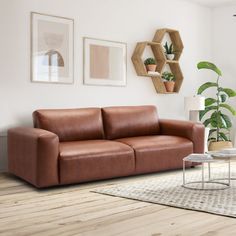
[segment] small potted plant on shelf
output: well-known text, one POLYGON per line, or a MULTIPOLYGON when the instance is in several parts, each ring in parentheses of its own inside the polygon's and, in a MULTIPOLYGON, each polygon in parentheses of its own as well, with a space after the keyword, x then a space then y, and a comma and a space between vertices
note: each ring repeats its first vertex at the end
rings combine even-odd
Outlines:
POLYGON ((224 88, 220 86, 220 83, 222 74, 220 70, 217 66, 210 62, 202 61, 197 64, 197 69, 206 69, 214 71, 217 75, 216 81, 211 82, 207 82, 200 86, 198 90, 198 94, 202 94, 205 90, 215 88, 215 97, 209 97, 205 99, 205 110, 201 111, 199 117, 205 126, 210 128, 209 137, 208 136, 209 146, 209 151, 214 151, 226 148, 232 148, 233 146, 230 137, 229 133, 232 126, 232 122, 229 116, 229 114, 236 116, 236 111, 231 105, 227 104, 227 100, 231 98, 236 96, 236 91, 232 89, 228 88, 224 88), (227 111, 227 113, 224 112, 227 111))
POLYGON ((161 76, 164 81, 164 84, 167 92, 172 92, 174 91, 175 81, 175 77, 173 73, 166 71, 164 72, 163 72, 162 76, 161 76))
POLYGON ((165 51, 167 59, 169 60, 173 60, 175 56, 174 52, 174 48, 172 43, 171 42, 169 46, 167 41, 164 46, 165 51))
POLYGON ((144 62, 145 65, 148 73, 149 71, 154 72, 156 71, 157 64, 156 66, 156 60, 153 58, 147 58, 144 62))

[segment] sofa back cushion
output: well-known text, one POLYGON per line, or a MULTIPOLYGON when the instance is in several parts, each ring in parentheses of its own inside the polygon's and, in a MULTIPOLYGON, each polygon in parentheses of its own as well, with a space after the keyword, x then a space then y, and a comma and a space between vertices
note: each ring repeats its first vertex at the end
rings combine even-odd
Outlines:
POLYGON ((102 117, 100 108, 83 108, 79 109, 55 109, 41 110, 37 110, 33 113, 33 117, 34 123, 35 128, 39 128, 47 130, 52 132, 58 135, 60 141, 75 141, 84 140, 99 139, 103 139, 104 135, 102 117))
POLYGON ((115 139, 129 137, 151 135, 160 134, 157 111, 155 106, 125 106, 123 107, 111 107, 103 108, 102 110, 104 126, 105 131, 105 135, 107 139, 115 139))

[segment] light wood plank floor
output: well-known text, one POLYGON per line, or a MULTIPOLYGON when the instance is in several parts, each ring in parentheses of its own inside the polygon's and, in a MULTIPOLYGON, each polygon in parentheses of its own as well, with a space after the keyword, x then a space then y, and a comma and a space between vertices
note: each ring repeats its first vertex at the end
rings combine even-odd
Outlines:
MULTIPOLYGON (((57 187, 44 190, 38 190, 18 179, 6 173, 0 173, 0 236, 24 236, 22 235, 45 236, 59 235, 65 236, 74 235, 97 236, 111 236, 115 235, 128 236, 160 236, 164 235, 171 236, 218 236, 236 235, 236 219, 204 213, 179 209, 175 208, 120 198, 103 195, 91 192, 91 190, 105 186, 110 186, 114 184, 132 182, 152 178, 161 178, 168 175, 175 175, 181 171, 172 171, 163 173, 96 182, 84 184, 80 184, 62 187, 57 187)), ((191 171, 197 171, 196 168, 191 171)))

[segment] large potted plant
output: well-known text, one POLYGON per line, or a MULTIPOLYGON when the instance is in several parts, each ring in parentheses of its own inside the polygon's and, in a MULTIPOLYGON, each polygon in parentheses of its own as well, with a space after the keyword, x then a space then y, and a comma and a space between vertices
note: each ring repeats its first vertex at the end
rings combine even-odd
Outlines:
POLYGON ((166 71, 164 72, 163 72, 162 76, 161 76, 164 81, 164 84, 167 92, 172 92, 174 91, 175 81, 175 77, 173 73, 166 71))
POLYGON ((229 132, 232 126, 232 122, 230 118, 229 114, 236 116, 236 112, 234 108, 227 103, 228 99, 236 96, 236 91, 232 89, 228 88, 224 88, 220 86, 220 84, 222 73, 220 69, 217 66, 210 62, 202 61, 197 64, 197 69, 206 69, 211 70, 216 73, 217 76, 215 81, 211 82, 207 82, 200 86, 198 90, 198 95, 202 94, 206 90, 210 88, 215 88, 215 97, 207 97, 205 100, 205 110, 200 111, 200 119, 206 127, 209 127, 210 129, 208 141, 209 141, 209 151, 219 150, 224 148, 228 148, 232 147, 232 141, 231 143, 229 132))

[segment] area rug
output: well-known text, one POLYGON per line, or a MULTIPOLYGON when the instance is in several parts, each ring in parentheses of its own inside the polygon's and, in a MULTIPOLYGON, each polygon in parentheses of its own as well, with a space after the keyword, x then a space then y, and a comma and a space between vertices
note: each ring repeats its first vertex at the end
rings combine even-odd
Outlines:
MULTIPOLYGON (((152 203, 164 205, 174 207, 204 212, 236 218, 236 181, 231 181, 231 187, 222 191, 217 189, 220 186, 210 186, 216 189, 213 190, 190 190, 182 187, 182 173, 176 175, 165 177, 151 178, 147 180, 141 181, 125 184, 121 184, 110 187, 98 189, 92 192, 119 197, 137 200, 152 203)), ((200 180, 201 175, 197 173, 187 173, 187 181, 193 181, 200 180)), ((222 178, 226 176, 226 173, 222 172, 218 172, 214 178, 222 178)))

